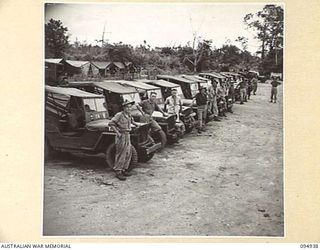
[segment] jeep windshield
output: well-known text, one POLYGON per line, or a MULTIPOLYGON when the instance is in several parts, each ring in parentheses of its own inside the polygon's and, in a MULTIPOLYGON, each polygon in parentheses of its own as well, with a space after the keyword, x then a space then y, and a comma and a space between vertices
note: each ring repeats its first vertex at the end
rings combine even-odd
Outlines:
POLYGON ((176 90, 177 88, 177 94, 181 99, 185 99, 184 95, 180 86, 175 88, 176 90))
POLYGON ((130 102, 133 102, 134 100, 135 104, 133 105, 132 106, 132 110, 136 110, 137 109, 136 105, 141 102, 141 100, 140 96, 138 92, 134 92, 136 93, 124 94, 123 93, 123 97, 122 95, 124 101, 126 100, 130 102))
POLYGON ((83 101, 84 108, 86 120, 87 122, 90 121, 102 119, 106 119, 108 116, 107 110, 107 106, 104 98, 84 98, 83 101))
POLYGON ((191 84, 190 85, 191 93, 193 97, 199 92, 198 85, 197 83, 193 83, 191 84))

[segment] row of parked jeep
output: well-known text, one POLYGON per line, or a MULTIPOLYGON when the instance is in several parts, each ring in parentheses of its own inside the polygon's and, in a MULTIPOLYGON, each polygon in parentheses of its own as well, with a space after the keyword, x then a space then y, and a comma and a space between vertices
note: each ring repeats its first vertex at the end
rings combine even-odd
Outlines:
MULTIPOLYGON (((153 92, 157 92, 157 104, 164 109, 164 101, 171 93, 171 89, 176 89, 183 103, 183 108, 179 118, 185 125, 185 133, 190 133, 197 124, 197 106, 191 106, 193 97, 199 92, 200 87, 208 88, 212 81, 222 82, 227 81, 239 82, 244 77, 240 74, 229 72, 220 73, 212 72, 195 75, 181 75, 177 76, 163 75, 158 75, 156 80, 139 80, 131 81, 121 80, 87 81, 68 82, 68 84, 59 86, 45 86, 45 154, 47 159, 56 151, 90 154, 104 153, 107 165, 112 168, 114 162, 115 152, 115 133, 109 128, 108 124, 113 116, 121 110, 122 104, 125 100, 139 103, 153 92)), ((133 155, 130 166, 134 167, 138 161, 145 162, 151 159, 158 150, 162 148, 168 143, 175 143, 182 136, 176 126, 177 115, 164 116, 159 112, 155 111, 152 116, 162 128, 161 133, 151 133, 150 124, 146 123, 140 110, 133 104, 132 111, 132 117, 139 123, 139 127, 134 127, 131 132, 131 142, 135 149, 133 155)), ((208 122, 212 116, 208 109, 208 122)))

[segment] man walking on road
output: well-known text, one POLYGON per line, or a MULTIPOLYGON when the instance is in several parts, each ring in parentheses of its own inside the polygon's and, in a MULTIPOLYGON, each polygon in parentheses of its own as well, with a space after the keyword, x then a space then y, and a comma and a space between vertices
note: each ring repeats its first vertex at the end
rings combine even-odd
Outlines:
POLYGON ((135 123, 131 115, 131 106, 135 103, 126 101, 122 104, 123 110, 115 115, 110 121, 109 126, 117 133, 115 140, 116 150, 115 163, 113 168, 116 173, 116 177, 120 180, 126 180, 126 176, 132 176, 128 171, 132 155, 132 147, 130 139, 131 124, 132 124, 138 127, 138 123, 135 123))
POLYGON ((205 131, 204 125, 206 120, 207 99, 207 97, 205 92, 205 88, 201 87, 200 88, 199 93, 196 94, 190 106, 192 107, 194 103, 195 102, 196 102, 197 108, 198 121, 199 123, 198 129, 198 133, 201 133, 201 131, 205 131))
POLYGON ((270 101, 272 104, 273 100, 275 104, 276 103, 277 97, 277 89, 278 85, 279 85, 281 84, 277 81, 275 80, 277 79, 273 79, 271 82, 272 87, 271 90, 271 97, 270 101))

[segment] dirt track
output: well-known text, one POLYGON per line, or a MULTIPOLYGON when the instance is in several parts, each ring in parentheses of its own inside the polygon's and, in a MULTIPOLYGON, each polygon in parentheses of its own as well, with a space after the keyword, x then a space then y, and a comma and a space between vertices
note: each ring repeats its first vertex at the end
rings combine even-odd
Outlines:
POLYGON ((234 114, 230 114, 220 122, 210 122, 207 126, 207 131, 199 135, 195 132, 186 136, 178 145, 169 146, 147 163, 141 164, 133 171, 134 175, 124 182, 117 180, 109 169, 105 169, 103 160, 95 158, 66 157, 45 163, 44 176, 44 194, 43 235, 167 235, 224 236, 284 236, 283 211, 282 117, 282 85, 278 89, 279 102, 275 104, 269 103, 270 84, 259 84, 258 93, 244 105, 234 104, 234 114))

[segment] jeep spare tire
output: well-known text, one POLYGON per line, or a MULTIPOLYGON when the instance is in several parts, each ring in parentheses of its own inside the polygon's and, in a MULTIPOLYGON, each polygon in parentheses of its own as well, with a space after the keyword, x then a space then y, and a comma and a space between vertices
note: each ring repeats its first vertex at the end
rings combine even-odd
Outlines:
MULTIPOLYGON (((107 148, 106 153, 106 161, 108 166, 113 169, 115 160, 116 148, 116 147, 115 143, 113 143, 107 148)), ((130 171, 138 165, 138 155, 136 149, 131 144, 132 154, 128 170, 130 171)))

